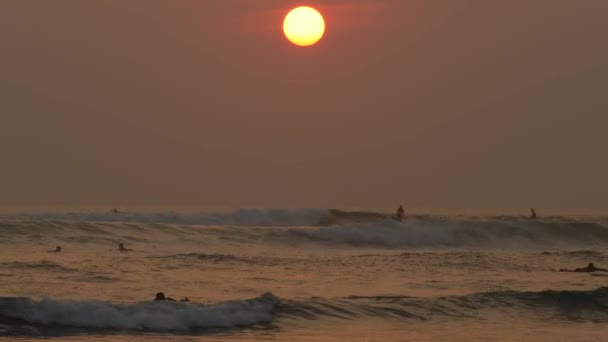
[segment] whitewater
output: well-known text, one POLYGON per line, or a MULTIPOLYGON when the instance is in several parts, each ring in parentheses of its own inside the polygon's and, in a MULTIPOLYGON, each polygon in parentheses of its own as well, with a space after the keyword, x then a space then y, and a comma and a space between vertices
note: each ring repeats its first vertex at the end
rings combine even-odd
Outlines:
POLYGON ((74 210, 25 211, 0 213, 0 339, 30 341, 66 340, 83 341, 183 341, 278 340, 301 341, 447 341, 478 340, 601 341, 608 332, 608 272, 579 273, 559 272, 561 268, 575 269, 591 263, 608 269, 608 217, 599 215, 552 215, 533 220, 521 215, 409 214, 403 222, 386 213, 326 209, 241 209, 221 212, 74 210), (162 292, 178 301, 153 302, 156 292, 162 292), (118 251, 119 242, 132 251, 118 251), (51 252, 59 245, 61 253, 51 252), (186 296, 190 302, 178 302, 186 296))

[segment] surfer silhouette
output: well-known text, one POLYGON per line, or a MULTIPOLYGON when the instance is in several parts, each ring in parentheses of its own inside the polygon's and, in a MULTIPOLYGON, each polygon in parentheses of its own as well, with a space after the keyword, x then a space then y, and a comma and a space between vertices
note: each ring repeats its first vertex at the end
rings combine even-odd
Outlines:
POLYGON ((54 250, 48 251, 48 253, 60 253, 62 249, 62 247, 60 246, 56 246, 56 249, 54 250))
POLYGON ((531 214, 530 219, 537 219, 537 215, 535 210, 534 208, 530 208, 531 214))
POLYGON ((167 298, 163 292, 158 292, 155 297, 154 301, 176 301, 172 298, 168 297, 167 298))
POLYGON ((579 272, 590 273, 599 271, 608 272, 608 269, 604 269, 596 267, 595 266, 593 263, 589 263, 587 267, 579 268, 573 269, 575 270, 564 269, 560 269, 560 272, 579 272))
MULTIPOLYGON (((155 297, 154 301, 176 301, 175 299, 168 297, 167 298, 163 292, 158 292, 155 297)), ((188 297, 184 297, 184 298, 179 301, 181 302, 190 302, 189 298, 188 297)))
POLYGON ((126 252, 133 251, 132 249, 129 249, 125 247, 123 243, 119 243, 118 249, 122 252, 126 252))
POLYGON ((399 205, 401 206, 396 210, 396 214, 397 218, 401 221, 403 221, 405 215, 405 211, 403 205, 399 205))

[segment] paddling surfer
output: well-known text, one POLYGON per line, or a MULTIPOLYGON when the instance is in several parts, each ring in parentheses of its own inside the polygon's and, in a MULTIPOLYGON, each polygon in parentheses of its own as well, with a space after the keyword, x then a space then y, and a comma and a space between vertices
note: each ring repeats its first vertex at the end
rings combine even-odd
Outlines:
MULTIPOLYGON (((170 297, 166 297, 164 293, 162 292, 158 292, 155 297, 154 301, 171 301, 175 302, 176 300, 170 297)), ((181 302, 190 302, 190 301, 188 297, 184 297, 184 298, 179 301, 181 302)))
POLYGON ((587 267, 579 268, 573 269, 575 270, 564 269, 560 269, 560 272, 580 272, 589 273, 601 271, 606 272, 608 272, 608 269, 604 269, 596 267, 595 266, 593 263, 589 263, 587 267))

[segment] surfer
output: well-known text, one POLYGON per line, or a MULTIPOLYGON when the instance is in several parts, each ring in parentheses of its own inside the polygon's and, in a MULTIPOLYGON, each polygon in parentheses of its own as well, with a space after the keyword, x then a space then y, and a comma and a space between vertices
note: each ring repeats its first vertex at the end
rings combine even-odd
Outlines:
POLYGON ((403 221, 405 215, 405 211, 403 205, 400 205, 398 209, 396 211, 396 215, 399 220, 399 221, 403 221))
MULTIPOLYGON (((154 301, 176 301, 175 299, 168 297, 167 298, 163 292, 158 292, 155 297, 154 301)), ((188 297, 184 297, 184 298, 179 301, 181 302, 190 302, 189 298, 188 297)))
POLYGON ((175 299, 168 297, 167 298, 163 292, 158 292, 155 297, 154 301, 175 301, 175 299))
POLYGON ((535 210, 534 208, 530 208, 531 214, 530 219, 537 219, 537 215, 535 210))
POLYGON ((54 250, 48 251, 48 253, 60 253, 62 249, 62 247, 60 246, 56 246, 56 249, 54 250))
POLYGON ((125 248, 124 244, 123 243, 119 243, 119 248, 118 246, 119 251, 124 252, 134 251, 131 249, 125 248))
POLYGON ((115 214, 119 214, 120 213, 118 209, 116 208, 112 209, 111 212, 115 214))
POLYGON ((579 268, 573 269, 575 270, 564 269, 560 269, 560 272, 580 272, 589 273, 601 271, 606 272, 608 272, 608 269, 597 268, 593 263, 589 263, 587 267, 579 268))

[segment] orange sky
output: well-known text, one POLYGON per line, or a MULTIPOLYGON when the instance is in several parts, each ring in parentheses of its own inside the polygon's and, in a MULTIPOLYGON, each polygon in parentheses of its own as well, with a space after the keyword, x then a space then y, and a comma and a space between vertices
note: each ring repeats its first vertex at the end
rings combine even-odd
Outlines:
POLYGON ((404 201, 418 207, 494 207, 608 208, 607 113, 608 46, 606 42, 608 2, 601 0, 470 1, 382 0, 291 1, 285 0, 128 0, 69 0, 37 1, 7 0, 0 2, 1 90, 0 113, 0 204, 98 204, 193 203, 244 206, 334 206, 385 207, 404 201), (282 36, 282 19, 289 9, 302 4, 316 6, 325 16, 328 31, 320 44, 311 48, 296 48, 282 36))

